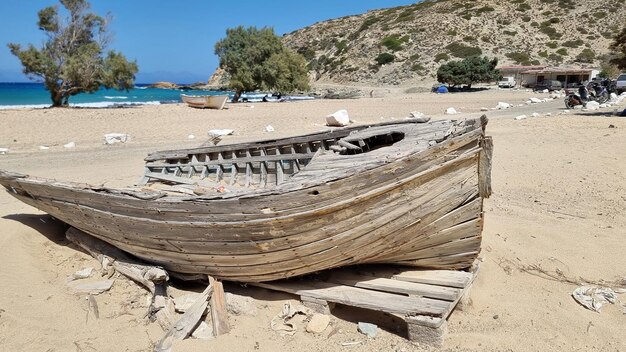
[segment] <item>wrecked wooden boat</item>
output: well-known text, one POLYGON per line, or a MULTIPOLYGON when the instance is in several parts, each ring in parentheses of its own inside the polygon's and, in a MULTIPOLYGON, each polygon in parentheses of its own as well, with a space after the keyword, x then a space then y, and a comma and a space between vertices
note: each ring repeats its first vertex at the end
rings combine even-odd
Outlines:
POLYGON ((145 172, 139 186, 131 189, 115 189, 45 179, 0 171, 0 183, 15 197, 77 228, 140 258, 175 272, 208 274, 221 279, 245 282, 260 282, 301 275, 325 269, 363 263, 388 263, 431 268, 458 269, 470 266, 480 251, 483 222, 483 199, 490 195, 491 139, 484 135, 487 118, 457 121, 445 120, 423 123, 401 122, 344 128, 290 138, 158 152, 149 155, 145 160, 145 172))

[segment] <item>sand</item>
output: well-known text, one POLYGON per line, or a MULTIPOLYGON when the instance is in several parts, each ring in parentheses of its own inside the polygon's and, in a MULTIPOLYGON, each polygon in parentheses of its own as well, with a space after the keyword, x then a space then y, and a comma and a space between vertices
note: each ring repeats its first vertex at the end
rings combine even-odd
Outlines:
MULTIPOLYGON (((224 138, 223 143, 325 130, 324 115, 345 107, 356 124, 404 118, 411 111, 420 111, 436 118, 446 118, 442 111, 451 106, 462 113, 453 117, 479 116, 481 107, 492 108, 501 100, 516 105, 512 110, 488 112, 490 119, 487 131, 494 139, 493 195, 485 204, 486 217, 481 271, 472 290, 472 305, 466 310, 453 312, 449 320, 449 331, 443 351, 626 351, 625 318, 621 304, 605 306, 600 314, 582 308, 569 295, 578 285, 542 278, 524 270, 535 266, 576 279, 580 277, 597 281, 626 280, 626 257, 623 237, 626 226, 626 118, 605 116, 614 110, 562 114, 562 100, 520 107, 532 95, 543 99, 548 95, 522 91, 491 91, 442 95, 423 93, 389 97, 285 103, 236 104, 223 111, 195 110, 179 104, 121 109, 61 109, 0 111, 0 147, 10 148, 9 154, 0 156, 0 169, 116 187, 135 183, 142 171, 143 157, 154 150, 197 146, 204 141, 209 128, 231 128, 235 134, 224 138), (130 133, 131 142, 109 146, 103 144, 103 134, 112 132, 130 133), (512 117, 539 112, 545 116, 517 121, 512 117), (63 148, 67 142, 75 142, 76 148, 63 148), (266 125, 274 126, 275 132, 265 132, 266 125), (51 147, 40 151, 40 145, 51 147)), ((143 289, 123 278, 117 278, 112 290, 96 297, 101 312, 98 320, 89 312, 86 297, 73 294, 66 284, 66 276, 86 266, 98 267, 96 261, 65 242, 62 224, 0 191, 0 351, 149 351, 163 333, 158 324, 145 321, 148 295, 143 289)), ((269 328, 270 321, 287 301, 297 302, 293 296, 227 283, 226 290, 255 298, 256 316, 230 315, 231 333, 208 341, 191 339, 175 344, 175 351, 409 351, 425 349, 403 339, 401 324, 361 310, 340 307, 333 311, 331 322, 336 332, 316 335, 305 332, 302 323, 294 336, 282 337, 269 328), (369 340, 355 330, 358 320, 381 324, 378 337, 369 340), (341 347, 341 342, 362 341, 357 347, 341 347)), ((176 293, 202 288, 176 285, 176 293)))

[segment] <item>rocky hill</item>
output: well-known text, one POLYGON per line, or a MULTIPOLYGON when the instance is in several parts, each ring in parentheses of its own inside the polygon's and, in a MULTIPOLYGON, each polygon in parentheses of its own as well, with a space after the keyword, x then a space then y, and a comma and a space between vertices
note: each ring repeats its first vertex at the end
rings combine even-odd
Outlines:
POLYGON ((438 67, 444 62, 477 54, 498 58, 501 64, 538 64, 598 67, 603 55, 607 55, 612 38, 626 21, 626 0, 509 0, 505 1, 485 0, 426 0, 412 5, 372 11, 365 14, 345 17, 318 23, 285 35, 282 40, 289 47, 303 54, 310 64, 313 82, 321 83, 394 86, 429 85, 434 82, 438 67))

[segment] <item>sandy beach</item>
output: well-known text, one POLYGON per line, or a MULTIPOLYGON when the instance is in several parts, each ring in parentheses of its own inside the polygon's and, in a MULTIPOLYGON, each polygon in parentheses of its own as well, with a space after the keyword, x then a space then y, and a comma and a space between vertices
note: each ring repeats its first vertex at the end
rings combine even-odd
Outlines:
MULTIPOLYGON (((0 148, 9 148, 9 154, 0 155, 0 169, 59 179, 122 187, 136 183, 143 170, 143 159, 150 151, 197 146, 204 142, 210 129, 231 129, 235 132, 220 143, 272 138, 326 130, 324 115, 346 108, 355 124, 405 119, 411 111, 419 111, 435 119, 476 117, 500 102, 509 102, 513 109, 487 111, 490 121, 486 132, 494 138, 493 195, 486 202, 480 273, 472 290, 470 307, 452 313, 443 351, 626 351, 625 319, 626 309, 621 302, 604 306, 600 314, 585 309, 573 300, 570 293, 579 285, 566 281, 592 281, 626 285, 626 261, 623 236, 626 225, 626 118, 611 115, 626 108, 626 103, 602 110, 565 112, 562 99, 527 106, 528 97, 547 98, 549 94, 491 89, 482 92, 449 94, 420 93, 348 100, 320 100, 282 103, 231 103, 226 110, 198 110, 179 104, 117 109, 66 109, 0 110, 0 148), (131 134, 131 141, 121 144, 103 145, 103 134, 114 132, 131 134), (448 116, 443 111, 452 106, 461 114, 448 116), (556 275, 557 279, 548 278, 537 269, 556 275), (513 118, 524 114, 530 117, 521 121, 513 118), (74 149, 62 146, 74 141, 74 149), (270 124, 274 132, 265 131, 270 124)), ((86 266, 99 267, 96 261, 64 240, 64 225, 4 192, 0 192, 0 351, 150 351, 164 333, 158 324, 146 321, 149 293, 120 276, 110 291, 97 296, 100 318, 90 315, 86 297, 74 294, 66 284, 66 277, 86 266)), ((174 351, 421 351, 427 348, 406 341, 397 322, 370 317, 366 311, 344 307, 336 307, 330 320, 335 332, 317 335, 305 332, 302 323, 294 336, 281 336, 270 329, 269 323, 287 301, 297 302, 297 297, 226 282, 225 291, 254 298, 255 314, 229 315, 232 332, 211 340, 188 339, 174 344, 174 351), (356 330, 358 320, 380 324, 379 335, 370 340, 356 330), (362 341, 357 346, 341 346, 349 341, 362 341)), ((175 294, 200 288, 174 285, 175 294)), ((619 298, 626 303, 626 293, 619 298)))

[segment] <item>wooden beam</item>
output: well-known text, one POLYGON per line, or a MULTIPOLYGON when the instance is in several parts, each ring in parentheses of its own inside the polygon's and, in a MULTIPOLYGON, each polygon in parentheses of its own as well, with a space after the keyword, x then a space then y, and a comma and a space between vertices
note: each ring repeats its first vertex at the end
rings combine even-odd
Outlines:
POLYGON ((230 327, 228 321, 228 315, 226 307, 225 297, 222 282, 213 278, 214 277, 208 275, 209 283, 213 288, 213 293, 210 301, 213 330, 214 336, 218 336, 230 332, 230 327))

